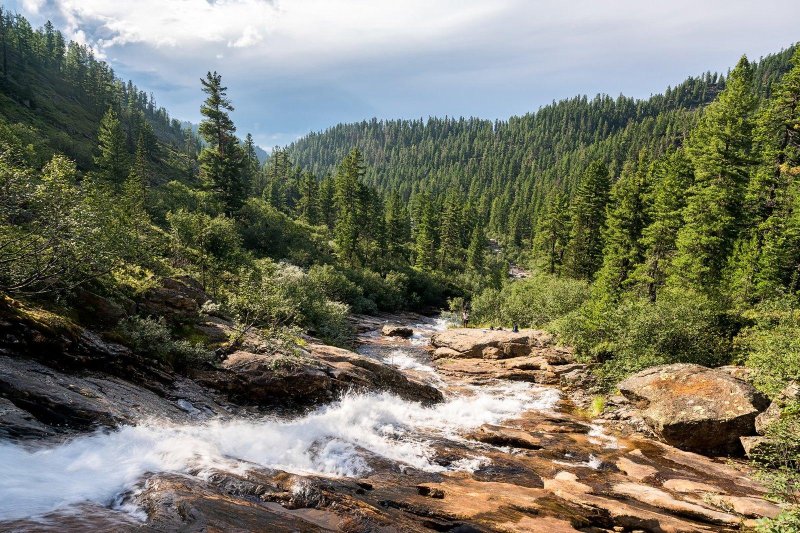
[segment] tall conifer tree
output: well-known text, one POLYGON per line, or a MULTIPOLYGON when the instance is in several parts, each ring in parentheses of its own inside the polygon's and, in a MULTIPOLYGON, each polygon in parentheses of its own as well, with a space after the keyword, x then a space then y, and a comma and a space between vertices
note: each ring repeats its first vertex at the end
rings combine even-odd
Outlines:
POLYGON ((726 88, 705 111, 688 144, 688 150, 694 169, 695 179, 684 212, 684 224, 677 236, 677 252, 672 267, 671 282, 677 286, 690 287, 700 292, 713 293, 717 291, 725 267, 744 223, 742 202, 752 161, 751 148, 755 100, 752 91, 752 68, 746 57, 742 57, 728 79, 726 88))
POLYGON ((570 276, 581 279, 591 279, 602 263, 603 240, 602 235, 605 222, 605 212, 609 197, 610 182, 608 168, 601 162, 597 161, 590 164, 577 190, 573 201, 572 210, 570 241, 565 254, 566 271, 570 276))
POLYGON ((202 91, 208 95, 200 109, 204 118, 199 127, 199 132, 207 144, 200 153, 201 174, 210 186, 221 198, 225 206, 226 214, 231 215, 240 208, 248 191, 243 176, 243 152, 235 135, 235 127, 229 115, 234 109, 226 95, 227 87, 222 85, 221 76, 216 72, 208 72, 205 79, 201 79, 202 91))

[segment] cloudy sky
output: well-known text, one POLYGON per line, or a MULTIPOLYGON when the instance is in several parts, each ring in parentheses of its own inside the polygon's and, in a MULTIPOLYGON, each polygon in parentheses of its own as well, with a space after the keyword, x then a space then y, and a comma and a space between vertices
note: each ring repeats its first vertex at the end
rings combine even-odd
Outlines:
POLYGON ((689 76, 709 70, 726 71, 743 52, 753 59, 800 41, 800 0, 202 0, 3 0, 3 4, 28 17, 36 27, 50 19, 71 38, 89 44, 123 76, 148 91, 177 118, 198 122, 201 97, 198 80, 207 70, 219 70, 235 105, 239 133, 251 132, 263 148, 287 143, 309 131, 323 129, 338 122, 371 118, 414 118, 440 115, 502 118, 531 111, 555 99, 599 92, 645 97, 689 76))

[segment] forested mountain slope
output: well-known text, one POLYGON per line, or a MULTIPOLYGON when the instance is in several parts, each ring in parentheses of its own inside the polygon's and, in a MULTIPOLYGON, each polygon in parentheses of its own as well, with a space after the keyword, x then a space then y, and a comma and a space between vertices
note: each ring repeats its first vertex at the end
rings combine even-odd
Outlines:
MULTIPOLYGON (((463 199, 478 207, 478 215, 490 223, 490 231, 499 237, 513 236, 515 242, 530 235, 541 203, 553 184, 570 192, 591 161, 605 161, 613 175, 619 175, 624 161, 636 157, 641 149, 656 156, 681 143, 697 120, 697 112, 714 99, 725 85, 724 75, 706 73, 644 100, 603 95, 592 98, 581 96, 553 103, 523 116, 494 121, 472 118, 430 118, 426 120, 373 120, 350 124, 340 124, 320 133, 311 133, 287 147, 288 154, 296 163, 320 176, 333 171, 336 164, 353 146, 362 150, 367 168, 365 181, 383 191, 399 191, 404 200, 423 192, 439 198, 455 190, 463 199)), ((788 68, 793 47, 765 58, 756 64, 753 79, 754 89, 761 99, 770 95, 773 85, 788 68)))
POLYGON ((55 153, 63 153, 75 161, 80 169, 91 169, 100 121, 110 106, 116 107, 124 130, 128 150, 133 152, 140 133, 153 151, 151 161, 166 171, 188 175, 186 152, 197 152, 196 138, 187 134, 178 120, 172 119, 164 108, 156 105, 154 96, 141 90, 130 81, 126 82, 116 77, 114 71, 107 63, 97 60, 89 48, 74 42, 66 42, 62 34, 49 23, 35 31, 26 19, 0 10, 0 115, 18 134, 36 146, 41 156, 47 158, 55 153))

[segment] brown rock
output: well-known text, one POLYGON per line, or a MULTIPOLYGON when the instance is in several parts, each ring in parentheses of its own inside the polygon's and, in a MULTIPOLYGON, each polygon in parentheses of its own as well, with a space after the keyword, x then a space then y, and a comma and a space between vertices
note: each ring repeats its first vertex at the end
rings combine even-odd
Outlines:
POLYGON ((482 351, 482 359, 499 359, 503 358, 504 354, 503 350, 493 346, 487 346, 482 351))
POLYGON ((428 403, 439 402, 444 398, 438 389, 407 377, 400 370, 370 358, 339 348, 312 343, 307 351, 296 355, 274 354, 259 354, 243 351, 233 352, 222 364, 223 370, 198 372, 196 377, 202 383, 225 393, 236 402, 252 405, 284 405, 294 407, 302 407, 330 401, 347 391, 390 391, 407 400, 428 403))
POLYGON ((525 431, 517 429, 499 426, 486 425, 467 435, 466 438, 489 444, 496 446, 506 446, 523 449, 537 450, 542 448, 542 443, 541 439, 525 431))
POLYGON ((174 323, 192 322, 197 320, 200 307, 209 298, 198 283, 190 277, 178 277, 176 278, 164 278, 160 287, 155 287, 148 290, 143 294, 138 306, 139 313, 157 316, 162 316, 174 323))
POLYGON ((637 483, 620 483, 613 486, 613 492, 619 495, 634 499, 643 503, 683 516, 711 523, 727 526, 736 526, 741 521, 738 517, 728 513, 721 512, 692 503, 676 499, 666 492, 650 486, 637 483))
POLYGON ((749 518, 774 518, 783 510, 779 506, 763 499, 751 497, 739 496, 725 496, 720 498, 725 505, 729 507, 735 512, 749 518))
POLYGON ((754 457, 767 451, 770 441, 767 437, 761 436, 740 436, 740 442, 743 448, 745 455, 749 457, 754 457))
POLYGON ((463 358, 482 358, 485 349, 491 347, 517 355, 514 356, 527 355, 531 352, 532 338, 541 332, 529 330, 522 330, 516 333, 509 331, 489 330, 470 328, 458 328, 435 333, 432 337, 431 343, 435 348, 446 347, 458 352, 463 358))
POLYGON ((433 354, 433 358, 435 359, 456 358, 460 356, 459 352, 457 352, 451 348, 443 347, 439 347, 441 348, 436 348, 433 354))
POLYGON ((667 443, 682 449, 708 454, 741 453, 739 437, 753 434, 755 417, 765 407, 766 399, 748 383, 732 377, 727 373, 692 364, 674 364, 654 367, 635 374, 618 385, 620 392, 641 410, 644 419, 657 436, 667 443))
POLYGON ((636 462, 626 457, 620 457, 615 465, 629 477, 639 481, 654 475, 659 471, 652 466, 636 462))
POLYGON ((409 327, 405 326, 397 325, 384 325, 381 330, 383 336, 393 336, 397 337, 408 338, 413 335, 413 329, 409 327))
POLYGON ((665 481, 662 486, 666 489, 681 493, 723 493, 723 491, 717 487, 705 483, 684 479, 676 478, 665 481))

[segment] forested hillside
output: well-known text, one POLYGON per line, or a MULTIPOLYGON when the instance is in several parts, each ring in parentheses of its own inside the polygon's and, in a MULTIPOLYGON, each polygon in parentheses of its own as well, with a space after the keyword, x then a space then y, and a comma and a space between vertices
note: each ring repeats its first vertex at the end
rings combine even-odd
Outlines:
MULTIPOLYGON (((643 100, 602 95, 591 98, 581 96, 551 104, 524 116, 494 121, 471 118, 430 118, 426 120, 376 120, 337 125, 321 133, 312 133, 287 147, 288 154, 296 162, 319 176, 332 172, 338 161, 353 147, 361 149, 368 169, 364 181, 383 191, 398 191, 404 201, 426 193, 441 205, 446 195, 455 193, 461 203, 471 207, 470 217, 477 217, 495 237, 518 244, 524 239, 529 239, 545 197, 553 186, 572 194, 581 175, 591 162, 601 159, 617 177, 625 161, 636 158, 641 150, 656 156, 681 143, 697 120, 697 112, 714 99, 725 85, 724 75, 707 73, 698 77, 692 77, 659 95, 643 100)), ((753 88, 760 99, 769 96, 776 81, 788 69, 792 48, 765 58, 754 65, 753 88)))

